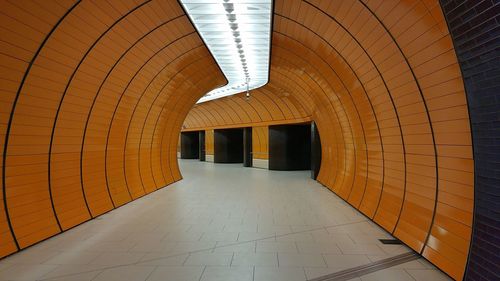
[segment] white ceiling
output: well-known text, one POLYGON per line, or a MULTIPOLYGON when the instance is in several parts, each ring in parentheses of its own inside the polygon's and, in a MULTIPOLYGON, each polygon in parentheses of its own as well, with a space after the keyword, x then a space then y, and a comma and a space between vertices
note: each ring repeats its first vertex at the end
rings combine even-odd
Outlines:
POLYGON ((213 90, 204 95, 198 102, 199 103, 247 91, 246 81, 249 81, 248 85, 250 90, 258 88, 268 83, 270 52, 272 8, 272 0, 179 0, 218 64, 228 81, 227 85, 213 90))

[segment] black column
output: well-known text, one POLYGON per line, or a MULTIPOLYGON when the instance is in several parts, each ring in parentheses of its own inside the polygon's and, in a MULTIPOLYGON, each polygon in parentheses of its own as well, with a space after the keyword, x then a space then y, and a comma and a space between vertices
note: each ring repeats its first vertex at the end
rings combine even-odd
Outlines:
POLYGON ((269 127, 269 170, 309 170, 311 167, 311 128, 310 124, 302 124, 300 125, 277 125, 269 127))
POLYGON ((243 133, 244 151, 244 158, 243 163, 244 167, 252 167, 253 163, 252 146, 252 127, 248 127, 243 129, 243 133))
POLYGON ((311 125, 311 178, 316 180, 319 173, 319 172, 321 164, 321 144, 319 132, 315 123, 316 122, 312 122, 311 125))
POLYGON ((198 159, 199 157, 199 134, 198 130, 193 132, 182 132, 181 135, 181 159, 198 159))
POLYGON ((243 128, 237 129, 222 129, 214 130, 214 163, 243 163, 243 128))
POLYGON ((498 1, 458 0, 441 0, 441 5, 451 34, 463 77, 467 96, 474 151, 474 173, 475 177, 474 194, 474 216, 471 246, 464 280, 500 280, 500 152, 500 66, 499 61, 500 47, 500 5, 498 1))
POLYGON ((202 161, 206 161, 206 156, 205 139, 205 131, 203 130, 201 131, 199 131, 199 160, 202 161))

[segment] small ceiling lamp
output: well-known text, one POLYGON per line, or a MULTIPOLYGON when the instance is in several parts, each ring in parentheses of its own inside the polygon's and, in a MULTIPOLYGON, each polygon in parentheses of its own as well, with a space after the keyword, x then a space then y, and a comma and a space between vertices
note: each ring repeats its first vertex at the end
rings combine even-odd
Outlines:
POLYGON ((246 94, 246 100, 249 101, 250 99, 249 83, 249 80, 251 79, 247 78, 246 81, 246 87, 247 85, 246 94))

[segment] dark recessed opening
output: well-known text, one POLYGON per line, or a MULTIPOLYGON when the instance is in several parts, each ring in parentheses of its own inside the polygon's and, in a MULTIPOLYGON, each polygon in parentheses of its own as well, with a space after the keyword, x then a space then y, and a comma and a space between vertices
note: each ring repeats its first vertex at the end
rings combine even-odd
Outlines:
POLYGON ((311 124, 306 124, 280 125, 269 126, 269 170, 310 170, 311 166, 311 124))
POLYGON ((243 163, 243 128, 238 128, 236 129, 218 129, 214 130, 214 163, 243 163))
POLYGON ((395 245, 402 244, 402 242, 400 240, 396 239, 379 239, 379 240, 382 244, 395 245))
POLYGON ((199 133, 198 131, 194 131, 192 132, 182 132, 181 135, 181 158, 184 159, 198 159, 199 157, 199 133))

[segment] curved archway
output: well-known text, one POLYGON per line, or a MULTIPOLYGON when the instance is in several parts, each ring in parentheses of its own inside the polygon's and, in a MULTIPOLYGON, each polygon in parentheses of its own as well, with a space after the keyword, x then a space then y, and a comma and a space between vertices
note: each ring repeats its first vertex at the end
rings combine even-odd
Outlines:
MULTIPOLYGON (((315 121, 321 133, 323 159, 318 181, 454 278, 463 278, 472 227, 474 180, 472 145, 464 83, 442 8, 438 1, 294 0, 275 0, 270 83, 254 91, 250 101, 239 95, 193 106, 202 95, 227 82, 177 1, 110 1, 22 2, 2 1, 1 92, 0 138, 3 142, 0 193, 0 257, 6 256, 154 191, 181 178, 176 157, 178 134, 182 126, 187 130, 240 127, 315 121)), ((260 146, 265 146, 265 132, 259 131, 260 146)))
MULTIPOLYGON (((471 139, 465 94, 459 67, 439 3, 413 1, 409 3, 378 1, 286 1, 276 1, 273 38, 271 75, 276 74, 263 89, 275 94, 274 100, 281 94, 275 88, 285 88, 290 94, 290 99, 300 100, 304 98, 312 102, 308 109, 321 134, 323 160, 318 180, 367 216, 456 279, 463 277, 468 252, 472 222, 472 206, 473 168, 471 139)), ((202 121, 203 107, 210 105, 201 104, 194 109, 202 121)), ((192 121, 188 114, 189 126, 201 128, 208 126, 192 121)), ((272 122, 271 118, 256 122, 255 126, 272 122)), ((233 126, 228 123, 216 123, 216 126, 233 126)))

